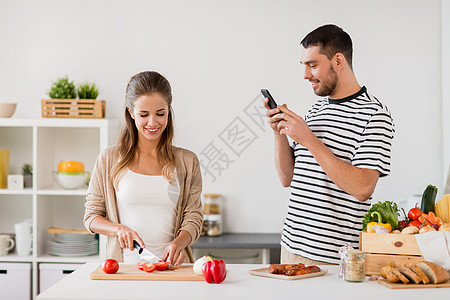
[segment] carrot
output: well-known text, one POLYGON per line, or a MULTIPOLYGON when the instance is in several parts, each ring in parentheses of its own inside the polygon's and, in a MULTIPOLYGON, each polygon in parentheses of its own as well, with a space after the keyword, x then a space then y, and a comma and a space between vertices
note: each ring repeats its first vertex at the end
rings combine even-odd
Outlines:
POLYGON ((431 227, 432 223, 428 220, 428 218, 424 216, 428 216, 425 214, 421 214, 423 215, 419 217, 418 220, 421 223, 426 225, 430 225, 431 227))

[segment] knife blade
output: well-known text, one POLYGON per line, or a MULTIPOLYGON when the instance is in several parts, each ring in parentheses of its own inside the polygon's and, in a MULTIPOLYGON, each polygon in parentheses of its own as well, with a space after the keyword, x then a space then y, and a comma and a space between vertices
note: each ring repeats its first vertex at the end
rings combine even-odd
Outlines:
POLYGON ((157 256, 153 254, 153 253, 146 249, 141 247, 136 241, 133 241, 133 245, 136 250, 137 250, 139 255, 140 255, 140 259, 148 263, 150 263, 152 264, 162 260, 157 256))

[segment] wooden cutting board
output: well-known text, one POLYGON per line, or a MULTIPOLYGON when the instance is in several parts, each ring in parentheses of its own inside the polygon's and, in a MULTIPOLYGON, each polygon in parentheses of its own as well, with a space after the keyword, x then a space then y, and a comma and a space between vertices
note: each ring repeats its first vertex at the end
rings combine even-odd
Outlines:
POLYGON ((119 264, 119 271, 114 274, 107 274, 103 272, 101 265, 95 270, 90 274, 90 279, 99 280, 148 280, 171 281, 202 281, 204 280, 202 275, 198 275, 194 273, 192 265, 183 265, 170 269, 163 271, 158 271, 156 270, 150 273, 143 271, 138 269, 136 264, 119 264))
POLYGON ((378 282, 379 283, 388 287, 392 289, 403 289, 424 288, 450 288, 450 281, 449 279, 446 283, 438 284, 414 284, 408 283, 410 284, 398 283, 393 283, 389 281, 386 279, 379 279, 378 282))
POLYGON ((259 269, 249 270, 249 273, 253 275, 258 276, 273 278, 285 280, 296 280, 309 278, 314 277, 322 276, 326 274, 327 274, 328 270, 322 269, 322 271, 320 272, 302 275, 291 276, 287 276, 282 274, 273 274, 269 273, 269 268, 261 268, 259 269))

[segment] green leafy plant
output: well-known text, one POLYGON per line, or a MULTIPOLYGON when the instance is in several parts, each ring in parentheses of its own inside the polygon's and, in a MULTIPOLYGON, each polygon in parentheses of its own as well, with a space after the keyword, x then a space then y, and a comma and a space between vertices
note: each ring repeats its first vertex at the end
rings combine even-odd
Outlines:
POLYGON ((88 82, 84 82, 86 83, 79 84, 77 88, 77 92, 79 100, 80 99, 96 99, 99 93, 99 89, 95 82, 90 83, 88 82))
POLYGON ((76 88, 74 82, 69 80, 68 76, 58 78, 52 85, 49 91, 48 90, 48 94, 51 98, 58 99, 75 99, 76 97, 76 88))
POLYGON ((25 175, 32 175, 32 165, 27 163, 25 163, 22 167, 22 174, 25 175))

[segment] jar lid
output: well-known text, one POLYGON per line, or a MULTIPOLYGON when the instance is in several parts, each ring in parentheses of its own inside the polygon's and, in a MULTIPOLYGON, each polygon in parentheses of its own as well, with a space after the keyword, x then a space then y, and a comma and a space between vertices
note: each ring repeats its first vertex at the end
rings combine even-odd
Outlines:
POLYGON ((203 194, 204 197, 209 198, 214 198, 221 197, 221 194, 203 194))
POLYGON ((204 216, 204 220, 207 221, 222 221, 222 218, 220 214, 208 215, 205 214, 204 216))
POLYGON ((346 254, 347 257, 350 258, 361 258, 365 257, 365 253, 363 251, 355 250, 348 250, 346 254))

